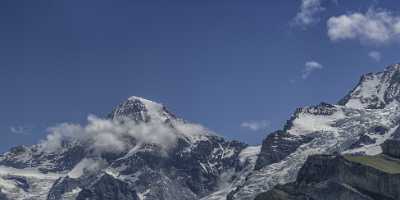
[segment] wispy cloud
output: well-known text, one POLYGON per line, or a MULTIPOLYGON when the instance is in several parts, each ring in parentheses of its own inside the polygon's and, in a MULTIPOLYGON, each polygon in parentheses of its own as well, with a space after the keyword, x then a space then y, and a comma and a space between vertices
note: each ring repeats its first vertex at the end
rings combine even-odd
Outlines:
POLYGON ((30 130, 29 129, 22 126, 14 126, 10 127, 10 129, 11 133, 18 134, 29 134, 30 132, 30 130))
POLYGON ((302 0, 300 9, 293 20, 292 24, 298 26, 300 26, 304 28, 315 23, 319 21, 319 16, 317 15, 325 10, 325 9, 326 8, 322 7, 322 2, 326 0, 302 0))
POLYGON ((363 43, 384 44, 400 39, 400 17, 387 10, 377 10, 371 8, 365 13, 356 12, 354 13, 346 14, 330 18, 327 23, 328 31, 328 36, 332 41, 347 40, 353 39, 358 40, 363 43))
POLYGON ((307 63, 306 61, 302 74, 301 78, 305 80, 306 79, 316 70, 318 70, 323 69, 323 65, 315 61, 308 61, 307 63))
POLYGON ((372 59, 377 62, 380 62, 382 57, 381 53, 377 51, 372 51, 370 52, 369 52, 368 56, 372 59))
POLYGON ((265 130, 266 129, 270 126, 270 122, 267 120, 250 120, 252 121, 248 121, 242 122, 240 126, 243 128, 246 128, 253 131, 265 130))

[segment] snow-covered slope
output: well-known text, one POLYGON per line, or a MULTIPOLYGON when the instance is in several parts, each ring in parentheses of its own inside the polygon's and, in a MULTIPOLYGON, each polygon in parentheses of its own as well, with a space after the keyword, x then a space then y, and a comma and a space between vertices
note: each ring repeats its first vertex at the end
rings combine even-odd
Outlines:
POLYGON ((358 108, 368 108, 372 109, 383 108, 392 103, 398 103, 400 99, 400 64, 396 64, 386 68, 383 72, 373 73, 369 73, 362 76, 357 86, 344 98, 338 103, 341 105, 345 105, 349 107, 358 108))
POLYGON ((257 194, 268 190, 276 185, 295 181, 298 172, 308 156, 316 154, 360 154, 375 155, 382 152, 380 145, 387 139, 395 137, 400 120, 400 109, 398 101, 400 88, 398 86, 400 82, 400 65, 393 65, 378 73, 371 73, 363 76, 356 88, 352 91, 337 105, 323 103, 319 105, 297 109, 285 126, 283 130, 271 134, 264 140, 255 170, 246 178, 246 182, 241 185, 238 190, 234 191, 230 194, 231 199, 250 200, 257 194))
POLYGON ((233 179, 238 179, 235 175, 239 173, 246 173, 252 170, 255 162, 257 150, 239 142, 225 140, 199 125, 190 123, 178 118, 170 112, 161 104, 138 97, 131 97, 113 109, 106 119, 90 116, 88 122, 85 126, 73 124, 62 124, 51 129, 49 136, 39 144, 30 147, 22 146, 14 148, 0 157, 0 194, 14 200, 31 199, 46 199, 50 200, 67 199, 99 199, 98 195, 103 194, 109 199, 139 199, 143 200, 162 199, 169 200, 198 199, 206 196, 230 184, 233 179))
POLYGON ((270 189, 277 184, 281 184, 294 181, 296 179, 297 173, 309 155, 320 154, 351 153, 357 153, 373 155, 381 153, 380 144, 392 135, 397 126, 400 119, 400 111, 398 107, 392 107, 379 110, 363 110, 351 108, 343 106, 335 106, 333 113, 329 115, 311 114, 305 109, 296 113, 290 126, 286 131, 281 133, 285 136, 281 138, 272 135, 265 140, 264 144, 271 144, 266 141, 273 140, 275 144, 272 148, 266 147, 264 148, 266 152, 261 152, 259 159, 265 156, 264 163, 248 176, 246 181, 239 190, 234 192, 233 199, 252 199, 257 194, 270 189), (370 138, 367 143, 360 142, 359 139, 366 137, 370 138), (304 136, 306 133, 311 140, 303 140, 299 135, 304 136), (292 150, 281 157, 278 156, 287 149, 292 150), (291 148, 292 143, 297 145, 291 148), (301 141, 295 144, 294 141, 301 141), (314 122, 318 122, 317 126, 314 122), (383 132, 378 130, 384 130, 383 132))
POLYGON ((134 96, 127 98, 127 100, 120 104, 109 114, 109 118, 116 120, 117 119, 128 118, 132 119, 136 121, 146 122, 151 120, 154 121, 164 121, 176 119, 176 116, 167 110, 168 109, 161 104, 139 97, 134 96))
POLYGON ((50 129, 50 133, 47 138, 37 145, 16 147, 0 156, 0 199, 25 200, 58 200, 109 199, 130 200, 134 199, 147 200, 220 200, 231 199, 251 200, 259 193, 267 191, 277 184, 282 184, 295 180, 298 172, 308 156, 316 154, 360 154, 375 155, 381 153, 380 144, 389 138, 400 137, 400 108, 399 103, 400 65, 393 65, 381 72, 364 75, 358 85, 336 105, 326 103, 297 109, 282 129, 268 135, 261 146, 250 146, 234 141, 227 141, 201 126, 187 122, 177 117, 161 104, 138 97, 131 97, 117 106, 106 118, 90 116, 86 125, 72 124, 61 124, 50 129))

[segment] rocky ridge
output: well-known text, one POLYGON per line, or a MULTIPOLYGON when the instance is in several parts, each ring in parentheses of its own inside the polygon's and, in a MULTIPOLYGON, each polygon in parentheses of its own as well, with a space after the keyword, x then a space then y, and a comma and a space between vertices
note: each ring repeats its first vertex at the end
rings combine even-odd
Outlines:
POLYGON ((382 145, 384 150, 383 154, 373 156, 337 155, 314 155, 309 157, 304 165, 301 169, 295 182, 277 186, 273 189, 257 196, 256 200, 303 200, 324 199, 328 200, 332 199, 341 200, 393 200, 400 199, 400 155, 392 152, 399 152, 400 148, 400 141, 388 140, 382 145), (387 148, 387 147, 391 147, 389 152, 387 148))
MULTIPOLYGON (((391 139, 400 137, 399 84, 400 65, 392 65, 381 72, 364 75, 356 87, 337 104, 324 103, 297 109, 282 129, 269 134, 260 146, 251 146, 235 141, 228 141, 206 129, 179 118, 161 104, 138 97, 131 97, 114 108, 107 118, 90 117, 87 126, 64 124, 54 130, 45 141, 36 145, 15 147, 0 156, 0 199, 26 200, 46 199, 50 200, 67 199, 131 199, 150 200, 154 199, 177 200, 203 199, 208 200, 236 199, 245 200, 253 199, 256 195, 270 190, 276 186, 302 180, 308 183, 305 174, 303 165, 308 158, 312 159, 316 154, 341 155, 376 156, 388 150, 380 145, 391 139), (111 146, 106 143, 111 141, 115 142, 111 146)), ((343 165, 358 166, 357 162, 348 159, 344 156, 322 156, 321 160, 339 159, 343 165)), ((334 185, 339 191, 346 190, 340 185, 334 185)))

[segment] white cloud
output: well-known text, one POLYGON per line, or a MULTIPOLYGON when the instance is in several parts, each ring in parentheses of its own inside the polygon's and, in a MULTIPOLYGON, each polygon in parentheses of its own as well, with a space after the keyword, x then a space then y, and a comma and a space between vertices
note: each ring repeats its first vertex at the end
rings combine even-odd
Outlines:
POLYGON ((15 134, 29 134, 29 130, 26 128, 21 126, 17 126, 17 127, 12 126, 11 128, 10 126, 10 131, 15 134))
POLYGON ((304 27, 315 23, 319 21, 319 19, 318 14, 325 10, 324 6, 323 8, 321 3, 325 0, 302 0, 300 10, 297 14, 293 20, 294 25, 298 25, 304 27))
POLYGON ((395 15, 391 12, 384 10, 380 10, 370 9, 365 13, 361 13, 357 12, 353 13, 330 18, 327 23, 328 31, 328 35, 331 40, 335 41, 353 39, 359 40, 363 43, 384 44, 396 40, 400 39, 400 16, 395 15))
POLYGON ((245 128, 249 129, 253 131, 257 131, 266 129, 270 126, 270 122, 266 120, 262 120, 258 121, 252 120, 254 121, 246 121, 241 123, 241 127, 244 128, 245 128))
POLYGON ((67 141, 71 140, 78 141, 86 145, 96 153, 107 152, 121 152, 146 144, 153 144, 159 146, 163 149, 169 148, 175 145, 177 138, 181 135, 187 138, 194 137, 198 134, 210 133, 208 130, 199 125, 186 123, 178 121, 171 122, 173 125, 158 121, 152 121, 144 123, 140 123, 130 120, 117 121, 117 120, 102 119, 92 115, 89 116, 87 125, 83 126, 75 124, 64 123, 48 129, 49 133, 46 139, 40 143, 44 151, 51 152, 62 148, 63 141, 67 141))
POLYGON ((302 79, 306 79, 310 76, 313 71, 323 69, 323 65, 322 65, 319 63, 315 61, 309 61, 305 63, 305 66, 302 73, 302 79))
POLYGON ((380 52, 376 51, 372 51, 370 52, 369 52, 368 56, 375 61, 379 62, 379 60, 380 62, 382 57, 380 52))

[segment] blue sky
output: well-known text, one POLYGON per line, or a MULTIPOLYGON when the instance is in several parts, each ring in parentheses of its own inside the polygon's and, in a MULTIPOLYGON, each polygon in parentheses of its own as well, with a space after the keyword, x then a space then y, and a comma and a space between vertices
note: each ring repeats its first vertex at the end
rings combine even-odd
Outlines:
POLYGON ((47 128, 63 122, 84 123, 89 113, 104 117, 116 104, 133 95, 163 103, 179 116, 191 121, 199 123, 230 139, 236 139, 253 144, 260 143, 269 132, 279 129, 297 107, 325 102, 335 103, 353 87, 363 73, 378 71, 390 64, 399 62, 400 20, 400 2, 396 0, 296 0, 266 1, 143 1, 121 0, 115 1, 97 0, 79 1, 75 0, 61 1, 22 1, 6 0, 0 2, 0 93, 0 115, 1 151, 20 144, 32 144, 45 137, 47 128))

